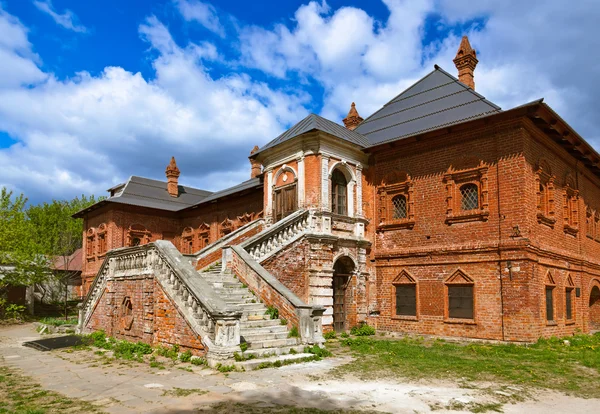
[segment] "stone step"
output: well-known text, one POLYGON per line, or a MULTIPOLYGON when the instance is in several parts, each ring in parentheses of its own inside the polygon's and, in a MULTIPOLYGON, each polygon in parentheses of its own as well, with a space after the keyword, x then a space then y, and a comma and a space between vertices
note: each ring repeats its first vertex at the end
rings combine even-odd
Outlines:
POLYGON ((233 298, 222 298, 224 297, 220 298, 226 303, 231 304, 240 304, 244 303, 247 304, 260 303, 255 298, 251 297, 241 298, 237 297, 233 298))
POLYGON ((259 314, 254 314, 250 313, 248 314, 244 314, 243 317, 246 321, 259 321, 263 320, 270 319, 270 317, 269 315, 259 314))
POLYGON ((270 326, 262 327, 246 327, 242 324, 241 329, 242 334, 249 334, 251 335, 256 334, 275 333, 288 332, 287 326, 283 325, 270 326))
POLYGON ((265 358, 276 355, 288 354, 292 349, 298 353, 303 353, 305 345, 294 345, 292 346, 287 346, 271 348, 249 349, 243 353, 246 355, 253 355, 257 358, 265 358))
POLYGON ((237 305, 244 311, 249 311, 247 312, 253 311, 255 312, 262 311, 263 315, 266 310, 266 308, 263 304, 259 303, 251 303, 253 302, 247 303, 241 303, 241 302, 237 305))
POLYGON ((270 327, 281 326, 285 327, 285 325, 281 325, 280 319, 272 319, 268 318, 270 319, 250 320, 241 322, 241 330, 248 329, 252 329, 261 327, 270 327))
POLYGON ((250 294, 247 288, 227 288, 219 287, 214 289, 219 296, 232 295, 241 295, 239 296, 250 294))
POLYGON ((251 344, 257 342, 262 342, 274 340, 287 339, 288 337, 288 331, 280 332, 253 333, 243 332, 242 330, 241 335, 241 340, 251 344))
POLYGON ((248 288, 244 288, 242 284, 239 282, 231 281, 219 281, 217 282, 211 282, 214 288, 221 288, 228 289, 235 288, 246 289, 248 288))
POLYGON ((249 349, 273 348, 289 346, 293 346, 298 344, 298 338, 285 338, 283 339, 272 339, 255 341, 249 343, 249 349))
POLYGON ((257 369, 262 363, 274 363, 277 361, 284 361, 289 364, 292 361, 296 361, 301 360, 305 358, 313 357, 313 354, 305 353, 299 353, 297 354, 280 355, 272 356, 267 358, 259 359, 253 359, 239 362, 235 362, 234 365, 239 368, 242 368, 247 371, 257 369))

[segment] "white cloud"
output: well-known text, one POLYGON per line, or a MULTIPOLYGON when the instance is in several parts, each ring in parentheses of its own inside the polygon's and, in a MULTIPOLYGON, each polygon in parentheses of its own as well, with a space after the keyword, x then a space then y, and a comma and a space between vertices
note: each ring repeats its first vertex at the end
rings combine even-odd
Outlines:
POLYGON ((264 144, 282 131, 283 126, 307 115, 302 105, 309 98, 301 93, 291 94, 275 90, 242 74, 234 74, 221 78, 212 78, 204 64, 218 56, 212 44, 192 44, 182 47, 176 44, 166 28, 159 20, 152 16, 139 27, 140 34, 158 54, 154 61, 155 78, 150 80, 119 67, 108 67, 97 77, 84 72, 69 80, 58 80, 51 74, 44 74, 48 78, 30 87, 0 87, 0 129, 19 139, 18 143, 0 151, 0 184, 25 192, 37 200, 52 197, 69 197, 83 192, 101 194, 108 188, 132 174, 164 179, 163 172, 171 155, 176 155, 182 174, 181 183, 214 190, 249 177, 249 164, 246 158, 254 145, 264 144))
MULTIPOLYGON (((42 63, 28 39, 26 26, 0 8, 0 130, 8 132, 17 141, 12 147, 0 150, 0 184, 23 191, 38 199, 72 196, 82 192, 98 194, 132 174, 160 178, 171 155, 175 155, 182 171, 182 183, 215 190, 240 181, 249 176, 248 151, 256 144, 263 144, 306 115, 305 107, 323 105, 321 114, 339 123, 354 100, 364 118, 438 65, 455 74, 453 59, 462 34, 457 28, 476 17, 485 23, 467 29, 472 44, 477 50, 480 62, 475 73, 476 90, 506 109, 542 97, 593 145, 600 146, 599 126, 593 109, 600 90, 596 77, 600 72, 595 51, 600 50, 600 7, 588 0, 569 6, 567 14, 563 3, 555 0, 537 4, 514 0, 500 4, 490 1, 384 0, 390 14, 382 21, 355 7, 330 8, 325 2, 308 2, 297 9, 290 24, 275 24, 269 28, 239 25, 239 59, 233 63, 213 42, 201 41, 178 44, 157 17, 150 17, 139 26, 139 34, 152 50, 152 79, 119 67, 107 67, 96 77, 85 71, 63 81, 40 69, 42 63), (444 36, 423 47, 425 22, 435 12, 444 36), (324 91, 322 96, 310 97, 300 88, 314 82, 324 91), (259 71, 270 84, 252 79, 247 68, 259 71), (216 65, 229 67, 225 75, 215 76, 211 68, 216 65)), ((199 22, 218 34, 225 34, 214 7, 198 1, 182 0, 176 3, 185 20, 199 22)))
POLYGON ((452 74, 457 73, 452 61, 463 33, 454 34, 455 27, 477 17, 484 21, 483 27, 467 30, 472 44, 477 50, 480 62, 475 73, 477 91, 506 109, 542 97, 593 144, 600 147, 600 136, 594 112, 585 109, 594 105, 594 97, 600 95, 600 84, 594 80, 600 71, 595 51, 600 50, 600 30, 597 25, 600 15, 600 8, 596 1, 588 0, 567 6, 560 0, 533 3, 514 0, 508 2, 460 0, 450 2, 439 0, 383 0, 390 11, 386 21, 378 21, 358 8, 348 6, 333 11, 324 4, 313 1, 298 8, 292 25, 278 24, 269 29, 254 26, 241 28, 241 61, 243 65, 261 70, 277 78, 284 79, 297 75, 314 79, 325 89, 323 115, 339 122, 348 111, 350 102, 355 101, 361 115, 367 116, 412 83, 433 69, 433 63, 438 64, 452 74), (423 48, 425 20, 435 14, 441 18, 440 26, 447 29, 444 37, 423 48))
POLYGON ((209 30, 224 38, 225 35, 225 30, 220 21, 216 9, 211 4, 196 0, 174 0, 180 12, 186 21, 195 21, 199 23, 209 30))
POLYGON ((61 14, 56 12, 52 4, 52 0, 35 0, 33 3, 39 10, 47 14, 52 17, 55 22, 59 25, 67 29, 77 32, 84 33, 88 31, 86 27, 82 25, 77 23, 78 19, 77 17, 71 10, 67 9, 61 14))

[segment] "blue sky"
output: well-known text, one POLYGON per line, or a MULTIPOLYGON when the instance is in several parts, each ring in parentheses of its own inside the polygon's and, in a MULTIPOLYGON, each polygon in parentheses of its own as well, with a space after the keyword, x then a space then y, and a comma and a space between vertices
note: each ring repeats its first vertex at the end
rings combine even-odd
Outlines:
POLYGON ((439 0, 329 1, 242 1, 150 0, 0 0, 0 137, 0 185, 24 193, 34 202, 85 194, 104 195, 104 190, 134 174, 161 179, 171 154, 177 158, 184 184, 214 190, 238 183, 249 176, 248 152, 255 145, 262 145, 312 111, 340 123, 353 100, 365 118, 438 64, 451 73, 457 72, 451 63, 462 34, 468 34, 480 60, 475 74, 476 90, 505 109, 542 97, 597 149, 600 145, 599 123, 594 101, 599 92, 600 6, 593 1, 582 0, 574 6, 563 1, 443 1, 439 0))

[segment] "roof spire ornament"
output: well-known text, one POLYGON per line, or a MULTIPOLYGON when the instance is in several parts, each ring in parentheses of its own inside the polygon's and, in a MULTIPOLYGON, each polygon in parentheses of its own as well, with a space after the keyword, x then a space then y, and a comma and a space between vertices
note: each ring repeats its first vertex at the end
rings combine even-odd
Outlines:
POLYGON ((178 182, 178 178, 180 175, 180 171, 178 168, 174 157, 172 157, 170 162, 165 171, 167 179, 167 189, 169 194, 173 197, 178 197, 179 193, 178 182))
POLYGON ((476 51, 471 46, 467 36, 463 36, 456 55, 453 61, 458 71, 458 78, 460 82, 475 90, 474 75, 474 71, 478 61, 476 57, 476 51))
POLYGON ((351 107, 346 118, 343 119, 343 122, 346 128, 350 130, 354 130, 363 120, 363 119, 358 113, 355 106, 356 106, 354 102, 352 102, 351 107))

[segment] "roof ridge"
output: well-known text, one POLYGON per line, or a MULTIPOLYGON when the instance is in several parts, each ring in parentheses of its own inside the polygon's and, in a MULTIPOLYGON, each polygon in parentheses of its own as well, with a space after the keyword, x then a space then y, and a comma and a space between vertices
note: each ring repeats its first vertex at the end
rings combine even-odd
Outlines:
MULTIPOLYGON (((370 134, 387 129, 400 125, 407 123, 412 122, 418 119, 422 119, 430 116, 445 112, 450 110, 468 105, 481 101, 483 99, 479 99, 471 101, 462 104, 453 106, 451 107, 445 108, 439 111, 432 112, 422 116, 413 118, 394 124, 392 124, 382 128, 370 131, 369 134, 370 134)), ((496 112, 499 110, 495 109, 497 110, 484 112, 485 113, 496 112)), ((413 135, 417 133, 412 133, 407 135, 413 135)), ((433 127, 436 128, 440 126, 440 125, 433 127)), ((450 94, 446 96, 451 96, 450 94)), ((467 117, 463 119, 468 119, 467 117)), ((457 120, 453 122, 458 122, 457 120)), ((422 130, 427 130, 426 128, 422 130)), ((381 141, 386 142, 387 141, 381 141)), ((446 124, 441 124, 444 125, 446 124)))

